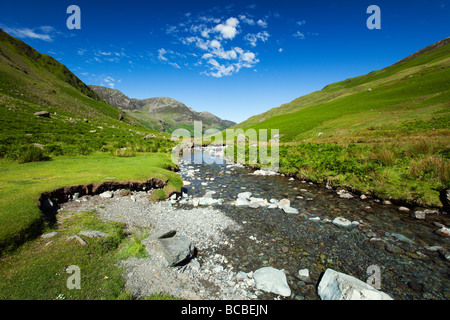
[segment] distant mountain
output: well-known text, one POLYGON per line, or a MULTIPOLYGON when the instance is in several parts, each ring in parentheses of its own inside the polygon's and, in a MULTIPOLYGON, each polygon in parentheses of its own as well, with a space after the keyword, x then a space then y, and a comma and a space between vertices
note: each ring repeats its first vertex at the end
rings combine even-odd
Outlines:
POLYGON ((137 119, 147 128, 167 132, 171 132, 179 128, 184 128, 193 133, 194 121, 202 121, 204 130, 212 128, 223 130, 237 123, 227 120, 223 120, 209 112, 197 112, 178 101, 168 97, 160 97, 144 99, 131 99, 118 90, 109 88, 91 85, 89 87, 111 105, 123 111, 137 119))

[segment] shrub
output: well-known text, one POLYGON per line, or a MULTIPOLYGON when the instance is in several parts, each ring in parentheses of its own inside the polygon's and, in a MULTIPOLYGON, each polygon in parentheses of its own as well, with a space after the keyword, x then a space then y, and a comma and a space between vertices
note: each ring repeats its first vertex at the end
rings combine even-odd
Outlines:
POLYGON ((21 163, 36 162, 41 161, 45 161, 49 160, 49 157, 45 155, 44 151, 40 148, 32 146, 29 146, 25 148, 25 149, 19 157, 18 162, 21 163))

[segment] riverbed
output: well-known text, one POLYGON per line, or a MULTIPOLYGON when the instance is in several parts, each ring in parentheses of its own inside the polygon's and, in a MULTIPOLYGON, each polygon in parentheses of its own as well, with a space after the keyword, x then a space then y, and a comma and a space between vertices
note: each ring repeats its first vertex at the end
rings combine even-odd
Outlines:
MULTIPOLYGON (((284 270, 292 293, 290 299, 319 299, 316 288, 322 273, 328 268, 351 275, 365 282, 369 276, 367 271, 370 266, 379 266, 381 290, 398 300, 445 300, 450 298, 450 273, 448 255, 450 248, 450 239, 434 233, 441 225, 450 226, 448 216, 435 210, 427 211, 426 219, 420 220, 412 217, 412 213, 424 208, 401 208, 390 203, 369 197, 362 199, 358 196, 341 190, 328 189, 324 186, 279 175, 253 175, 254 171, 242 166, 226 162, 209 164, 215 152, 206 152, 204 161, 198 161, 201 149, 192 155, 184 155, 180 162, 180 173, 187 182, 185 188, 189 201, 173 201, 174 206, 188 209, 192 207, 192 199, 200 199, 208 194, 215 199, 222 199, 214 207, 224 213, 242 227, 237 230, 225 230, 231 246, 215 249, 217 253, 224 256, 237 272, 242 271, 247 273, 266 266, 284 270), (288 199, 291 207, 297 209, 298 213, 287 213, 281 209, 268 206, 255 208, 235 206, 238 193, 251 192, 252 197, 277 200, 288 199), (298 270, 306 268, 310 271, 312 282, 304 282, 297 277, 298 270), (333 220, 340 217, 353 222, 351 229, 334 225, 333 220), (350 196, 341 197, 342 192, 350 196)), ((264 299, 273 299, 275 294, 263 293, 257 298, 264 299)), ((198 258, 201 264, 201 252, 198 258)))

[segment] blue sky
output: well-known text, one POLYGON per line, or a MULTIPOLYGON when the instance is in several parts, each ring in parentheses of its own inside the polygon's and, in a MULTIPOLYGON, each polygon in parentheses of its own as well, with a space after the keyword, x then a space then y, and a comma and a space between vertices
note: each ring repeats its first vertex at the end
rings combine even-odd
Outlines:
POLYGON ((162 1, 144 0, 113 1, 57 0, 32 1, 18 0, 12 1, 2 0, 0 4, 0 28, 29 44, 40 52, 51 55, 65 65, 86 83, 116 88, 131 98, 144 98, 167 96, 180 101, 197 111, 208 111, 222 118, 238 122, 304 95, 321 89, 328 84, 384 68, 421 49, 450 35, 450 0, 368 1, 289 0, 267 1, 162 1), (69 16, 66 12, 68 5, 77 5, 81 10, 81 30, 69 30, 65 24, 69 16), (370 5, 378 5, 381 10, 381 29, 369 30, 365 24, 370 15, 366 11, 370 5))

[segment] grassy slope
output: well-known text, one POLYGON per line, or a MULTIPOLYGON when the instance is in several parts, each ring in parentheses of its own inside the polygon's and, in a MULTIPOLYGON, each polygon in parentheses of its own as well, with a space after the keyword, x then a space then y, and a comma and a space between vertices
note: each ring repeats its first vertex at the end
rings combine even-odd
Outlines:
POLYGON ((2 177, 0 181, 0 248, 13 247, 38 234, 42 226, 41 215, 37 207, 39 193, 58 187, 82 183, 98 182, 108 175, 127 180, 132 179, 142 180, 157 176, 167 179, 171 178, 170 188, 175 189, 181 186, 172 172, 164 169, 173 166, 167 154, 148 155, 148 152, 168 152, 173 145, 166 134, 144 128, 131 118, 119 122, 119 110, 103 102, 100 97, 91 90, 64 66, 52 58, 36 51, 21 41, 10 36, 0 30, 0 152, 2 177), (44 110, 51 112, 51 118, 33 116, 35 112, 44 110), (26 161, 51 159, 47 162, 18 164, 26 161), (154 139, 142 139, 148 133, 156 135, 154 139), (127 158, 145 154, 145 157, 127 158))
POLYGON ((414 205, 440 206, 438 190, 450 186, 450 44, 447 38, 438 45, 428 48, 390 67, 359 77, 332 84, 319 91, 297 99, 287 104, 251 118, 233 128, 280 129, 282 145, 280 149, 280 172, 319 182, 327 181, 334 186, 344 186, 387 199, 394 199, 414 205))
POLYGON ((364 113, 378 109, 382 111, 392 111, 407 106, 411 108, 415 106, 420 107, 441 103, 443 107, 448 107, 448 93, 450 89, 449 81, 450 51, 450 44, 447 43, 441 47, 427 52, 379 71, 373 72, 367 75, 332 84, 319 91, 310 94, 251 118, 233 127, 234 128, 278 128, 286 134, 284 141, 297 140, 298 136, 316 127, 324 121, 351 114, 364 113), (441 94, 441 97, 434 97, 428 101, 422 101, 434 94, 441 94), (373 92, 368 92, 369 88, 373 92))

